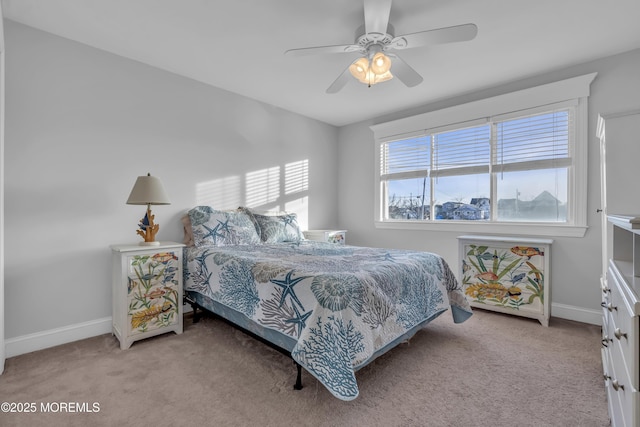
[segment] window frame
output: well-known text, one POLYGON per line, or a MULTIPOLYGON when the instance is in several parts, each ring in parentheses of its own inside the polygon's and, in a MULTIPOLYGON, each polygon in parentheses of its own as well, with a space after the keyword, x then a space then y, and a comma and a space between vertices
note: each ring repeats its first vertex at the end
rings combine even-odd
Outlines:
POLYGON ((374 181, 375 195, 374 222, 376 228, 385 229, 396 229, 492 233, 499 234, 523 233, 543 236, 584 237, 587 227, 588 98, 591 83, 598 73, 593 73, 451 107, 374 125, 369 128, 374 132, 375 148, 375 177, 374 181), (533 111, 542 111, 552 109, 555 104, 575 104, 573 130, 574 141, 570 148, 573 161, 568 173, 568 201, 567 222, 560 223, 538 222, 474 221, 438 220, 401 220, 385 219, 380 167, 381 157, 381 145, 385 143, 432 133, 436 130, 462 128, 474 123, 478 123, 525 115, 533 111))

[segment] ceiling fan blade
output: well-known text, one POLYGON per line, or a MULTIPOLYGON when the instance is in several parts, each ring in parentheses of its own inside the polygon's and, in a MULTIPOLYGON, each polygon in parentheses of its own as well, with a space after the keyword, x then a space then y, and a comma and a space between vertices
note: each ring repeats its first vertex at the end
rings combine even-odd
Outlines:
POLYGON ((404 49, 430 45, 466 41, 472 40, 476 37, 478 30, 476 24, 465 24, 454 26, 419 32, 395 37, 391 42, 388 47, 394 49, 404 49))
POLYGON ((320 54, 350 53, 355 52, 361 52, 363 47, 356 45, 334 45, 332 46, 320 46, 316 47, 302 48, 292 49, 285 51, 285 55, 294 56, 304 56, 320 54))
POLYGON ((331 94, 339 92, 346 84, 350 80, 351 76, 348 66, 328 88, 327 87, 326 93, 331 94))
POLYGON ((395 55, 390 55, 393 59, 391 70, 392 75, 396 77, 403 83, 408 87, 413 87, 421 83, 424 79, 418 73, 403 60, 399 56, 395 55))
POLYGON ((365 30, 367 34, 375 34, 384 35, 386 34, 389 21, 390 11, 392 0, 364 0, 365 30))

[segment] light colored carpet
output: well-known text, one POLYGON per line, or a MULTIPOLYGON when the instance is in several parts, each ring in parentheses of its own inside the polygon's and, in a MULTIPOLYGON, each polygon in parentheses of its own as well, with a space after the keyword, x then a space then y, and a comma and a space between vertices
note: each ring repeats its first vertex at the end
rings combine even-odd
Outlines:
POLYGON ((552 318, 549 329, 532 320, 477 310, 472 318, 461 325, 453 324, 450 313, 445 313, 407 343, 384 355, 357 373, 360 396, 349 403, 335 398, 309 374, 303 371, 303 391, 294 391, 295 367, 290 359, 219 320, 205 317, 196 325, 186 316, 184 335, 171 333, 135 343, 130 349, 121 352, 117 340, 109 334, 7 359, 5 372, 0 378, 0 402, 36 403, 37 413, 0 413, 0 426, 175 426, 192 425, 225 426, 603 426, 609 425, 600 357, 600 327, 552 318), (55 409, 62 403, 99 404, 99 412, 41 413, 42 402, 55 409))

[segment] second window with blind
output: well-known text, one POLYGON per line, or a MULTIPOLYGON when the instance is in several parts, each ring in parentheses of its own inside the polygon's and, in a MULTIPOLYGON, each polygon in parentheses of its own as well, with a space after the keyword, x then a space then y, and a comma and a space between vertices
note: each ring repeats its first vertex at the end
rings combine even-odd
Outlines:
POLYGON ((380 185, 383 220, 408 221, 463 221, 569 223, 570 192, 575 136, 574 118, 576 103, 562 103, 429 130, 422 135, 380 143, 380 185))

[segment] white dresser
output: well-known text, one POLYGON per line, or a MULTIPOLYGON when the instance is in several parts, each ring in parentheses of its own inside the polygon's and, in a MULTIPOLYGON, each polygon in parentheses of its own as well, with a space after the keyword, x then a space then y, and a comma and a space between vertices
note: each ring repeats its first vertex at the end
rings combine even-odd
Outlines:
POLYGON ((600 141, 601 181, 602 243, 602 274, 601 278, 602 300, 602 362, 611 423, 613 427, 628 426, 640 426, 640 340, 639 336, 640 294, 640 198, 637 193, 637 183, 640 179, 640 170, 637 166, 640 155, 640 109, 631 111, 599 116, 597 134, 600 141))
POLYGON ((608 220, 613 226, 613 250, 602 289, 602 307, 603 315, 602 338, 602 355, 604 375, 612 426, 639 426, 640 417, 640 395, 638 391, 640 386, 639 329, 640 301, 638 297, 640 289, 640 217, 609 215, 608 220))

